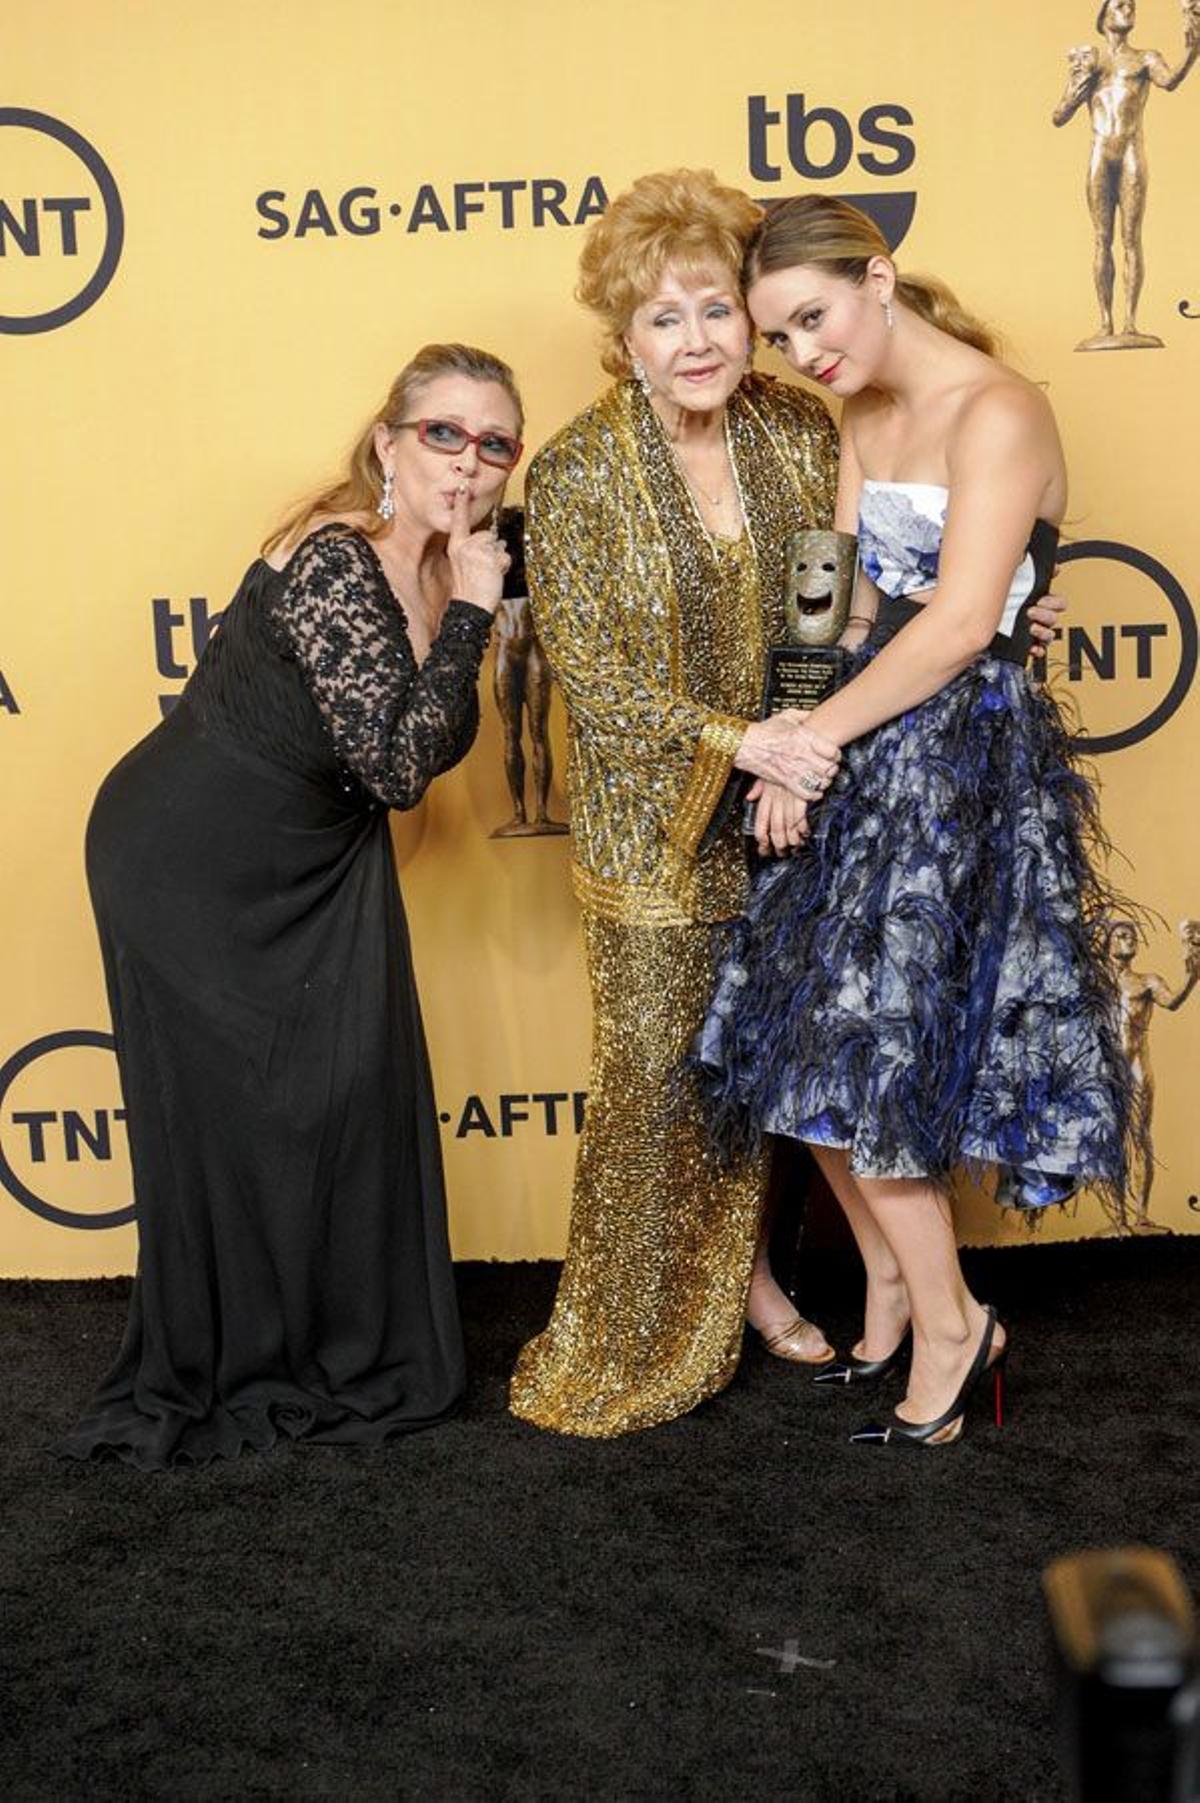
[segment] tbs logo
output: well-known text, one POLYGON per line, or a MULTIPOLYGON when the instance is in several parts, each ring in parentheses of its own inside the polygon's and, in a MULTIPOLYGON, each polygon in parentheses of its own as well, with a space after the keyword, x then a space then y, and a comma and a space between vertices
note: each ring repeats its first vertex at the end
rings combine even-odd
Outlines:
MULTIPOLYGON (((915 122, 910 110, 898 102, 877 103, 864 109, 855 123, 836 107, 811 103, 804 92, 790 93, 775 103, 764 93, 747 97, 747 164, 754 182, 771 185, 785 181, 785 167, 806 183, 832 181, 855 169, 875 178, 896 178, 910 170, 917 152, 908 130, 915 122)), ((915 211, 916 191, 884 189, 864 193, 839 191, 839 196, 872 215, 893 252, 908 232, 915 211)), ((783 196, 765 193, 759 196, 765 203, 783 196)))
MULTIPOLYGON (((159 676, 169 681, 185 681, 200 658, 209 639, 219 626, 224 610, 210 611, 206 597, 190 596, 185 611, 182 605, 175 606, 169 596, 158 596, 151 599, 151 606, 156 668, 159 676)), ((160 711, 165 718, 179 698, 178 690, 159 694, 160 711)))
POLYGON ((19 107, 0 108, 0 332, 21 335, 51 331, 79 317, 101 297, 116 271, 123 244, 125 215, 113 175, 97 150, 75 129, 47 115, 19 107))

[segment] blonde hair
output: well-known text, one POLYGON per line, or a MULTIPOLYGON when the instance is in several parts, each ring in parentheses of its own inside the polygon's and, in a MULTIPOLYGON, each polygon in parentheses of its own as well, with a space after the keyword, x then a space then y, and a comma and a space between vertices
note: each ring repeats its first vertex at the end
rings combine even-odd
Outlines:
POLYGON ((524 421, 522 401, 511 368, 498 357, 473 347, 457 343, 425 345, 394 379, 383 406, 375 412, 353 445, 342 475, 296 504, 262 544, 263 555, 302 536, 315 518, 350 514, 364 516, 360 530, 368 537, 378 536, 387 526, 375 511, 383 489, 382 471, 374 441, 376 429, 381 424, 393 430, 405 420, 421 391, 440 376, 458 374, 480 382, 494 382, 506 390, 516 409, 519 435, 524 421))
MULTIPOLYGON (((821 268, 859 285, 864 281, 869 260, 881 256, 895 264, 883 234, 870 216, 845 201, 826 195, 807 195, 773 203, 747 246, 742 279, 747 290, 760 278, 779 270, 802 265, 821 268)), ((996 355, 999 340, 992 330, 966 311, 946 285, 931 276, 897 274, 895 293, 899 301, 931 325, 989 355, 996 355)))
POLYGON ((739 190, 721 185, 710 170, 677 169, 645 175, 612 202, 604 214, 588 228, 580 260, 576 298, 599 317, 604 328, 601 363, 610 374, 627 377, 632 366, 624 338, 636 308, 651 295, 668 262, 691 275, 711 269, 729 273, 735 291, 747 240, 762 218, 762 209, 739 190))

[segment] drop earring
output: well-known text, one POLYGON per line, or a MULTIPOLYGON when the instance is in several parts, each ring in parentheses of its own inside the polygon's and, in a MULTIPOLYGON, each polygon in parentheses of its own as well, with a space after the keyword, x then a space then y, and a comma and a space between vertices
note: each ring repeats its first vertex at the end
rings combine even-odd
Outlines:
POLYGON ((632 367, 632 374, 640 387, 644 396, 649 400, 652 390, 652 386, 646 368, 639 357, 635 356, 631 359, 632 367))
POLYGON ((384 471, 384 482, 381 496, 377 504, 376 511, 379 517, 385 521, 390 521, 395 515, 394 490, 394 477, 391 469, 387 467, 384 471))
POLYGON ((742 379, 747 379, 753 375, 754 371, 753 365, 756 348, 756 340, 752 334, 748 340, 746 350, 746 359, 742 379))
POLYGON ((886 326, 889 331, 894 329, 894 314, 892 304, 890 298, 884 297, 881 302, 885 318, 886 326))

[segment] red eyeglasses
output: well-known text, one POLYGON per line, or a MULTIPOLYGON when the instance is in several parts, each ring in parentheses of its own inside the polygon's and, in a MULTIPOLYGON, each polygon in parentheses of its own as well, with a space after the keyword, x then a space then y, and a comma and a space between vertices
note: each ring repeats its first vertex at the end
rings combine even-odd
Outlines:
POLYGON ((444 455, 457 455, 471 445, 476 446, 481 461, 495 467, 510 469, 519 461, 524 448, 521 441, 501 432, 489 431, 473 435, 457 423, 442 419, 423 418, 414 421, 400 422, 394 429, 415 429, 421 444, 444 455))

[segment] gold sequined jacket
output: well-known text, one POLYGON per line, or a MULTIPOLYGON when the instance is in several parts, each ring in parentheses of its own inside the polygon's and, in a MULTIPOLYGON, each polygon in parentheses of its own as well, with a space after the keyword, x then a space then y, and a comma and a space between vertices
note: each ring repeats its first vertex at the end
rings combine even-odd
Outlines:
POLYGON ((526 486, 527 570, 536 627, 567 704, 574 886, 585 909, 631 925, 675 925, 728 918, 743 905, 747 870, 736 819, 701 853, 701 838, 732 772, 732 759, 746 725, 760 710, 764 645, 783 637, 784 541, 797 528, 831 526, 836 484, 837 432, 820 401, 791 386, 757 375, 742 383, 728 403, 726 432, 747 530, 736 544, 706 532, 661 424, 635 382, 620 382, 560 431, 533 459, 526 486))

